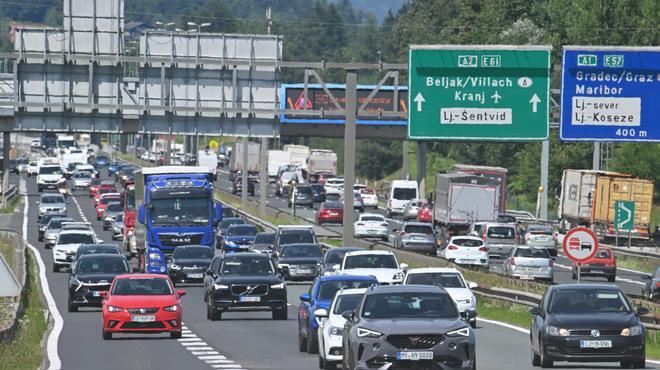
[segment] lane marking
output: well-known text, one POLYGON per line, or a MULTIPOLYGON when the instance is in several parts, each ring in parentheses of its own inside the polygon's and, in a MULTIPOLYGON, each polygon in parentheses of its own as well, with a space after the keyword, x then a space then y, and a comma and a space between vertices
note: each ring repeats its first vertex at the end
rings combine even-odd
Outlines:
MULTIPOLYGON (((616 281, 619 282, 624 282, 632 284, 641 285, 645 285, 645 283, 643 282, 638 281, 630 279, 624 278, 616 277, 616 281)), ((572 270, 572 268, 573 267, 556 263, 553 265, 567 270, 572 270)))
POLYGON ((178 342, 194 356, 201 361, 214 368, 223 368, 242 369, 242 365, 238 364, 221 354, 191 331, 183 322, 182 324, 182 338, 177 339, 178 342))
POLYGON ((46 269, 45 264, 38 249, 29 243, 27 235, 28 216, 29 206, 29 200, 27 188, 22 178, 18 187, 24 189, 24 207, 23 226, 22 230, 24 243, 28 246, 35 256, 39 269, 39 278, 42 291, 47 302, 48 308, 52 317, 54 322, 53 327, 48 336, 46 347, 49 365, 48 370, 59 370, 63 367, 58 352, 58 346, 59 338, 63 329, 64 322, 53 297, 46 274, 46 269))
POLYGON ((84 213, 82 209, 76 199, 72 194, 71 198, 72 198, 80 216, 83 221, 83 222, 87 223, 89 222, 84 213))
POLYGON ((221 355, 215 355, 213 356, 199 356, 200 359, 207 361, 221 360, 225 361, 234 362, 232 361, 227 359, 225 356, 221 355))

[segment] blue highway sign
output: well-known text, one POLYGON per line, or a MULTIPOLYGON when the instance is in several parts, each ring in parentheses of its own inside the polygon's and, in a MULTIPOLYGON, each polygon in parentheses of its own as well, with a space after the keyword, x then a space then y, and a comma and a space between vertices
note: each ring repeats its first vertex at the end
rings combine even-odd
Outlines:
POLYGON ((619 141, 660 142, 660 47, 617 47, 567 46, 563 48, 560 139, 566 141, 619 141))

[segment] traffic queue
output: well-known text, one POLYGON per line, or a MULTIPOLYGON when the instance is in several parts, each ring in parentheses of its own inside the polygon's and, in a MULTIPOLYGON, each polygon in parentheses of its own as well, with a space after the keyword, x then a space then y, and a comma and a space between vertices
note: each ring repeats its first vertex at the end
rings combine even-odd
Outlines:
MULTIPOLYGON (((43 192, 38 205, 39 239, 53 252, 53 272, 69 271, 68 311, 73 313, 84 307, 102 307, 101 330, 104 341, 119 333, 168 333, 173 338, 181 338, 185 291, 180 286, 201 287, 208 321, 220 321, 233 312, 270 311, 273 320, 290 320, 288 285, 297 281, 311 284, 308 293, 300 294, 296 317, 298 351, 316 355, 320 369, 417 368, 476 369, 477 313, 476 283, 467 281, 458 268, 411 268, 391 251, 321 245, 312 225, 281 225, 272 231, 252 223, 243 213, 213 200, 213 174, 203 168, 182 166, 141 169, 125 162, 110 162, 106 165, 87 167, 88 163, 72 166, 67 195, 89 196, 93 201, 97 224, 123 244, 107 243, 97 237, 93 223, 76 221, 67 211, 69 203, 60 190, 62 181, 56 178, 52 189, 58 192, 43 192), (144 227, 146 245, 141 248, 135 227, 144 227), (144 194, 144 199, 135 200, 135 193, 144 194), (97 176, 102 170, 108 177, 97 176)), ((617 285, 568 284, 549 287, 537 308, 532 309, 531 359, 534 366, 549 367, 556 361, 617 361, 624 367, 643 368, 645 361, 645 330, 638 317, 648 312, 643 308, 636 309, 617 285)), ((488 265, 492 249, 502 248, 505 273, 518 278, 552 280, 552 248, 533 246, 556 240, 556 234, 541 225, 526 228, 525 245, 519 243, 521 231, 503 215, 499 222, 474 223, 468 235, 453 235, 438 256, 460 265, 488 265)), ((428 223, 407 221, 394 238, 394 246, 435 255, 439 242, 426 237, 428 223)), ((581 241, 574 251, 588 265, 577 263, 583 274, 616 275, 607 263, 612 256, 610 249, 585 248, 580 235, 574 235, 581 241), (604 259, 603 274, 597 271, 601 261, 592 258, 604 259)), ((360 237, 387 238, 388 216, 362 213, 356 221, 356 231, 360 237)), ((408 202, 398 208, 405 218, 425 208, 424 202, 408 202)), ((48 168, 49 177, 59 172, 48 168)), ((567 234, 569 249, 573 239, 567 234)), ((41 173, 37 165, 37 183, 41 173)))

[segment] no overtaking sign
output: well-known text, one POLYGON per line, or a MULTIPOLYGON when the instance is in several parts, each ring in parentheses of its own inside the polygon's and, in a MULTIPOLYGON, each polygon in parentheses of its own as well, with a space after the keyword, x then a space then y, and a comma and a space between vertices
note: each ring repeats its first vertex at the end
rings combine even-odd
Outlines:
POLYGON ((570 230, 564 237, 562 245, 565 256, 575 263, 579 264, 588 262, 596 255, 599 245, 598 240, 594 232, 588 228, 578 227, 570 230))

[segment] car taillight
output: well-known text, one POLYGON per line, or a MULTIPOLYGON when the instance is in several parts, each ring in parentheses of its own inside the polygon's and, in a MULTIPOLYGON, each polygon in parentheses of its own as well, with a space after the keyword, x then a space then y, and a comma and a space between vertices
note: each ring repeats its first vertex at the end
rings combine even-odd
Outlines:
POLYGON ((659 289, 660 287, 660 282, 657 282, 656 285, 659 289))
POLYGON ((485 241, 486 239, 486 235, 485 231, 482 235, 482 240, 485 241))
POLYGON ((486 247, 480 247, 479 250, 481 252, 488 252, 488 248, 486 247))
POLYGON ((529 233, 525 235, 525 240, 527 241, 531 240, 531 233, 530 235, 529 233))
POLYGON ((557 239, 557 233, 553 233, 552 237, 553 241, 556 241, 557 239))
POLYGON ((510 258, 510 264, 515 266, 516 265, 515 258, 511 257, 513 258, 510 258))
POLYGON ((451 245, 446 249, 451 250, 458 250, 458 248, 456 246, 452 245, 451 245))
POLYGON ((552 259, 549 259, 548 267, 549 265, 549 267, 553 267, 554 265, 554 263, 552 259))

